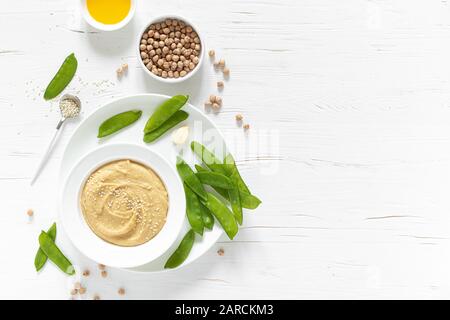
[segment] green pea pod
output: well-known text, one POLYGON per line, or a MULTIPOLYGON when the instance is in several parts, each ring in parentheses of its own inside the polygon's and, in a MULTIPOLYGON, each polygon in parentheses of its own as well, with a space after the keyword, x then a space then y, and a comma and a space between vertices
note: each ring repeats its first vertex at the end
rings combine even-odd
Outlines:
POLYGON ((187 119, 189 115, 187 112, 180 110, 174 114, 164 123, 159 127, 156 129, 144 135, 144 142, 149 143, 153 142, 169 130, 181 122, 187 119))
POLYGON ((231 180, 226 176, 222 174, 215 172, 197 172, 196 175, 200 181, 202 183, 208 185, 225 189, 230 189, 234 188, 234 186, 231 180))
POLYGON ((234 179, 236 183, 240 190, 244 191, 247 193, 251 194, 251 193, 247 185, 246 185, 239 172, 234 159, 232 155, 229 153, 224 159, 224 163, 227 171, 229 175, 235 175, 234 179))
POLYGON ((239 191, 237 187, 237 186, 234 188, 232 188, 228 190, 229 197, 232 210, 233 213, 235 218, 239 225, 242 225, 243 221, 243 214, 242 207, 240 199, 239 191))
POLYGON ((72 264, 64 255, 56 245, 50 236, 46 232, 42 231, 39 237, 39 243, 42 250, 53 263, 64 272, 69 275, 75 274, 75 270, 72 264))
POLYGON ((105 137, 114 133, 132 124, 138 120, 142 114, 142 110, 132 110, 117 114, 104 121, 100 126, 98 130, 98 138, 105 137))
POLYGON ((47 87, 44 94, 44 99, 49 100, 54 98, 60 94, 72 80, 76 72, 78 64, 77 60, 73 52, 65 60, 47 87))
POLYGON ((175 268, 182 264, 185 261, 189 254, 193 246, 195 239, 195 234, 193 230, 191 228, 186 234, 183 238, 178 247, 171 256, 170 256, 165 265, 164 268, 175 268))
POLYGON ((235 218, 233 214, 226 205, 222 203, 219 199, 212 194, 208 192, 208 200, 204 204, 220 223, 223 229, 231 240, 234 238, 238 231, 238 226, 235 218))
MULTIPOLYGON (((40 271, 45 264, 47 260, 47 255, 43 252, 41 248, 39 247, 35 257, 34 264, 37 272, 40 271)), ((53 223, 51 227, 48 229, 47 233, 50 238, 55 242, 57 230, 56 223, 53 223)))
MULTIPOLYGON (((261 204, 261 200, 257 198, 257 197, 246 192, 241 190, 239 190, 239 195, 241 203, 242 208, 251 209, 255 209, 261 204)), ((229 201, 230 201, 230 196, 229 198, 228 190, 216 187, 213 186, 212 188, 225 199, 229 201)), ((202 166, 196 165, 195 166, 197 171, 200 172, 208 172, 208 169, 203 168, 202 166)), ((215 170, 220 171, 224 170, 223 168, 221 169, 219 167, 223 165, 212 165, 212 166, 215 170)))
POLYGON ((182 181, 189 186, 192 190, 194 192, 201 198, 204 200, 207 200, 207 195, 205 190, 202 184, 199 179, 191 168, 181 157, 177 157, 177 162, 176 167, 180 177, 181 177, 182 181))
POLYGON ((204 227, 202 214, 200 206, 200 202, 197 195, 184 183, 184 188, 186 200, 186 214, 189 222, 193 230, 198 234, 203 235, 204 227))
POLYGON ((164 123, 170 118, 188 102, 189 96, 187 95, 176 95, 171 98, 166 100, 159 106, 156 109, 152 115, 147 122, 144 129, 144 133, 148 133, 153 131, 160 127, 164 123))
POLYGON ((243 208, 250 209, 255 209, 261 204, 261 200, 257 197, 251 194, 241 191, 239 191, 240 201, 241 199, 241 205, 243 208))
MULTIPOLYGON (((223 163, 216 157, 214 153, 209 150, 203 145, 198 142, 192 140, 191 145, 191 149, 202 161, 207 167, 211 169, 211 165, 212 166, 219 164, 223 163)), ((226 173, 224 172, 218 172, 221 173, 226 173)))
POLYGON ((207 229, 212 230, 212 229, 214 225, 214 218, 209 210, 200 202, 200 207, 202 214, 203 221, 204 225, 207 229))
MULTIPOLYGON (((229 200, 228 190, 213 186, 212 187, 213 189, 224 198, 227 200, 229 200)), ((198 173, 199 172, 212 172, 207 169, 203 168, 203 167, 196 164, 195 167, 198 173)))

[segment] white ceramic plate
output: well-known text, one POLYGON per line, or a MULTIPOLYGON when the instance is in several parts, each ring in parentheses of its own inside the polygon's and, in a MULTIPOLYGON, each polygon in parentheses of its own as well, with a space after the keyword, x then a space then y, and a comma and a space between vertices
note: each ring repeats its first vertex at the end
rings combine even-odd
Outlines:
POLYGON ((69 237, 77 248, 88 257, 102 264, 112 267, 127 268, 140 266, 153 261, 166 252, 175 242, 184 224, 185 200, 182 183, 173 165, 168 162, 157 153, 142 145, 120 143, 102 146, 89 153, 78 162, 70 173, 63 186, 60 206, 61 210, 60 215, 62 224, 69 237), (166 222, 160 232, 151 240, 141 245, 132 247, 125 247, 112 244, 94 234, 86 222, 81 211, 79 199, 83 187, 89 175, 102 166, 110 162, 122 159, 132 160, 151 168, 158 175, 164 184, 168 193, 169 203, 166 222))
MULTIPOLYGON (((143 139, 143 128, 148 118, 159 104, 170 97, 156 94, 142 94, 121 98, 110 102, 94 111, 91 115, 87 116, 74 132, 67 145, 62 158, 59 180, 59 186, 61 191, 72 169, 88 153, 104 145, 124 143, 141 145, 156 152, 175 167, 176 156, 181 153, 183 158, 190 164, 200 163, 189 147, 189 142, 193 140, 199 141, 209 147, 212 142, 217 155, 222 157, 226 149, 224 138, 217 128, 201 111, 189 104, 182 108, 190 114, 188 119, 178 125, 175 129, 187 124, 190 128, 188 140, 183 148, 177 148, 171 141, 172 130, 152 144, 144 144, 143 139), (132 109, 142 109, 143 114, 139 121, 127 128, 115 134, 100 140, 96 138, 99 125, 106 119, 114 115, 132 109)), ((224 232, 216 222, 212 231, 206 231, 202 237, 196 236, 196 242, 188 258, 180 268, 196 260, 215 244, 224 232)), ((186 217, 182 229, 175 243, 162 255, 157 259, 143 266, 126 270, 137 272, 156 272, 167 271, 163 267, 167 259, 176 248, 184 235, 189 230, 186 217)), ((61 207, 59 209, 61 215, 61 207)))

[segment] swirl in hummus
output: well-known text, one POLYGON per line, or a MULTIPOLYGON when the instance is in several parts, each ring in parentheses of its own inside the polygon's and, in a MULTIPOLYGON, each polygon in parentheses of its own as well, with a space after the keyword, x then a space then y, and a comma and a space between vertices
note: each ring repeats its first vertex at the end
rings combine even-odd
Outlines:
POLYGON ((168 210, 168 196, 166 188, 157 174, 151 169, 139 163, 129 160, 118 160, 104 165, 91 174, 82 189, 80 201, 82 212, 87 223, 94 233, 105 241, 121 246, 135 246, 145 243, 157 235, 165 224, 168 210))

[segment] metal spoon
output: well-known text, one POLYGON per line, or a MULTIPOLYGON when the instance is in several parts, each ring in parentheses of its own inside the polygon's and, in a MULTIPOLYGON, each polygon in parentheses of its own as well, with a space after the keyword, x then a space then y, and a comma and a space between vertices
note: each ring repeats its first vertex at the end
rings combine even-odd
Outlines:
POLYGON ((61 113, 61 118, 57 126, 54 134, 52 139, 49 144, 39 165, 31 181, 31 185, 33 185, 43 168, 49 157, 57 139, 59 136, 60 130, 67 119, 71 119, 75 118, 79 115, 81 108, 81 102, 79 98, 75 96, 67 94, 62 97, 59 105, 61 113), (75 103, 75 107, 69 110, 65 105, 66 100, 72 101, 75 103))

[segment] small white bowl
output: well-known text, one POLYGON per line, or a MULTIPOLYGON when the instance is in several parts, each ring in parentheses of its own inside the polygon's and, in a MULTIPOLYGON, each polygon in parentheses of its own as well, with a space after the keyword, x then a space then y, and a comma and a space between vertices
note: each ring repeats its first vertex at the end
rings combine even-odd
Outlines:
POLYGON ((81 0, 81 4, 83 13, 83 16, 86 22, 93 27, 99 30, 106 31, 114 31, 120 29, 124 27, 130 22, 134 15, 136 10, 136 2, 135 0, 131 0, 131 6, 128 15, 121 21, 115 24, 104 24, 96 20, 91 16, 87 7, 87 1, 85 0, 81 0))
POLYGON ((198 28, 187 19, 181 16, 173 14, 174 15, 164 15, 154 18, 148 23, 145 26, 138 35, 138 38, 136 46, 137 58, 139 62, 139 65, 143 68, 145 73, 154 79, 166 83, 179 83, 188 79, 192 77, 200 69, 204 59, 205 47, 205 43, 203 38, 198 28), (180 20, 191 26, 192 28, 197 34, 200 40, 201 47, 201 51, 199 57, 199 62, 196 67, 185 76, 177 78, 164 78, 156 75, 151 72, 144 64, 140 54, 140 44, 142 36, 147 29, 150 25, 155 23, 164 21, 166 19, 172 19, 170 18, 180 20))
POLYGON ((156 259, 166 252, 173 244, 181 232, 185 219, 185 200, 183 186, 175 170, 175 164, 171 165, 157 153, 143 146, 123 143, 125 144, 110 144, 99 148, 87 154, 75 165, 63 186, 60 201, 60 218, 65 231, 73 243, 81 252, 94 261, 108 266, 120 268, 131 268, 143 265, 156 259), (154 238, 143 244, 131 247, 125 247, 116 245, 103 240, 94 233, 86 222, 80 207, 80 194, 87 178, 98 168, 107 163, 122 159, 129 159, 143 164, 153 169, 159 176, 167 189, 169 200, 169 207, 166 222, 161 230, 154 238))

